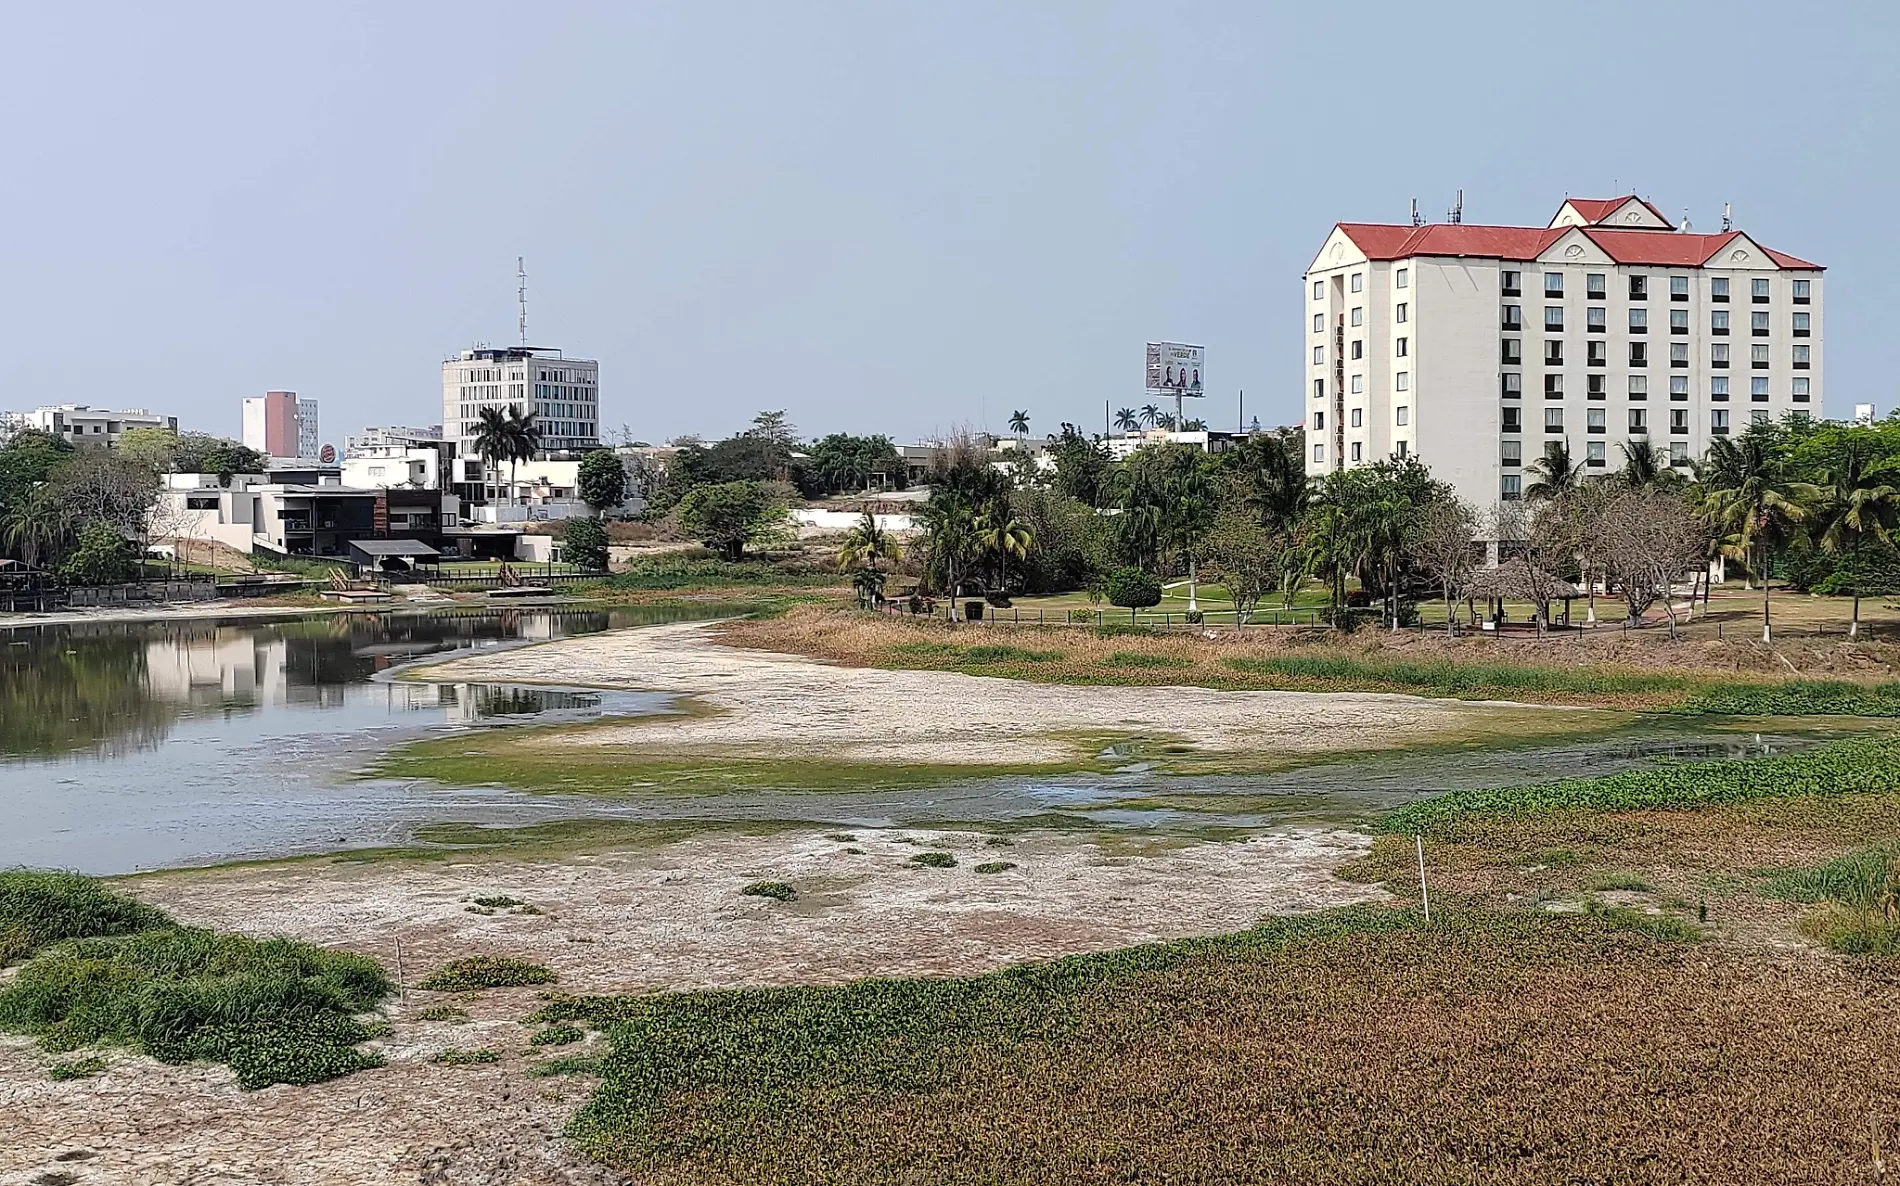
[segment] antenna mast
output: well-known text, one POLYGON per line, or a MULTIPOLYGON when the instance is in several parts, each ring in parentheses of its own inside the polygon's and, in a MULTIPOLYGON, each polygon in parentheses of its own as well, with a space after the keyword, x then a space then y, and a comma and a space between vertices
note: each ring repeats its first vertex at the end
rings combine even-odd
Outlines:
POLYGON ((517 260, 518 330, 521 345, 525 347, 527 343, 526 331, 527 319, 525 257, 518 256, 517 260))
POLYGON ((1449 215, 1449 222, 1454 225, 1462 224, 1463 192, 1461 187, 1457 191, 1455 204, 1449 215))

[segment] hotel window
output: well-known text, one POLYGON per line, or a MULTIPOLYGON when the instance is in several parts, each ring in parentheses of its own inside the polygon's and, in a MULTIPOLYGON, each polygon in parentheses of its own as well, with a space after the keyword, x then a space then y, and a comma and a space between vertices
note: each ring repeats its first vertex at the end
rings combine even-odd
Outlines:
POLYGON ((1770 328, 1769 321, 1769 314, 1765 312, 1753 312, 1751 316, 1751 336, 1768 336, 1770 328))
POLYGON ((1363 291, 1363 273, 1352 273, 1350 277, 1350 291, 1356 293, 1363 291))
POLYGON ((1517 365, 1522 361, 1521 347, 1521 339, 1507 338, 1501 341, 1501 362, 1506 365, 1517 365))
POLYGON ((1316 444, 1312 446, 1312 459, 1316 464, 1324 461, 1324 444, 1316 444))
POLYGON ((1719 369, 1727 368, 1729 364, 1729 349, 1726 343, 1717 343, 1711 345, 1711 367, 1719 369))
POLYGON ((1409 353, 1409 338, 1401 336, 1395 339, 1395 345, 1394 354, 1398 357, 1406 357, 1409 353))
POLYGON ((1355 441, 1350 443, 1350 460, 1357 463, 1363 459, 1363 446, 1361 442, 1355 441))
POLYGON ((1689 364, 1688 343, 1671 343, 1670 348, 1670 365, 1674 368, 1686 368, 1689 364))
POLYGON ((1521 291, 1521 273, 1513 270, 1505 270, 1500 272, 1501 282, 1501 295, 1512 296, 1519 295, 1521 291))
POLYGON ((1395 411, 1397 426, 1405 426, 1409 424, 1409 406, 1405 405, 1398 405, 1395 411))
POLYGON ((1810 303, 1810 280, 1799 279, 1792 282, 1792 298, 1794 303, 1799 304, 1810 303))
POLYGON ((1313 347, 1313 365, 1323 365, 1324 361, 1324 347, 1317 345, 1313 347))
POLYGON ((1686 335, 1689 330, 1689 315, 1687 310, 1670 310, 1670 330, 1672 334, 1686 335))
POLYGON ((1409 304, 1404 302, 1397 304, 1395 312, 1396 313, 1395 320, 1400 323, 1408 322, 1409 304))
POLYGON ((1807 369, 1810 365, 1810 347, 1804 344, 1793 346, 1793 355, 1792 366, 1797 369, 1807 369))
POLYGON ((1519 466, 1522 462, 1522 441, 1510 440, 1501 442, 1501 463, 1506 466, 1519 466))
POLYGON ((1545 331, 1561 333, 1564 327, 1563 306, 1546 306, 1544 313, 1544 323, 1545 331))
POLYGON ((1351 376, 1350 385, 1350 391, 1354 394, 1359 394, 1363 393, 1364 387, 1364 377, 1361 373, 1351 376))
POLYGON ((1313 316, 1313 333, 1321 333, 1324 331, 1324 315, 1316 312, 1313 316))
POLYGON ((1564 291, 1563 274, 1553 272, 1544 274, 1544 289, 1546 297, 1561 297, 1564 291))
POLYGON ((1729 315, 1727 310, 1716 310, 1711 312, 1711 333, 1715 335, 1727 335, 1729 331, 1729 315))
POLYGON ((1716 277, 1711 279, 1711 300, 1718 303, 1727 302, 1729 298, 1729 280, 1725 277, 1716 277))
POLYGON ((1502 411, 1502 431, 1508 433, 1517 433, 1522 431, 1521 422, 1521 410, 1516 407, 1504 407, 1502 411))
POLYGON ((1810 381, 1806 376, 1793 378, 1792 397, 1797 402, 1808 402, 1810 397, 1810 381))
POLYGON ((1323 281, 1315 280, 1312 286, 1312 299, 1316 301, 1323 299, 1324 292, 1323 285, 1323 281))
POLYGON ((1628 432, 1639 434, 1647 432, 1646 409, 1634 408, 1628 410, 1628 432))
POLYGON ((1647 294, 1647 277, 1643 275, 1630 275, 1629 280, 1629 300, 1646 300, 1647 294))
POLYGON ((1607 329, 1607 317, 1605 308, 1592 306, 1586 309, 1586 330, 1590 333, 1604 333, 1607 329))
POLYGON ((1545 365, 1563 365, 1563 342, 1559 340, 1546 340, 1545 345, 1545 365))
POLYGON ((1647 309, 1629 309, 1629 332, 1633 334, 1647 334, 1647 309))
POLYGON ((1515 372, 1504 372, 1501 377, 1501 390, 1504 398, 1520 398, 1522 389, 1522 374, 1515 372))
POLYGON ((1355 327, 1363 325, 1364 317, 1364 311, 1363 307, 1353 307, 1350 312, 1350 324, 1355 327))
POLYGON ((1710 426, 1712 434, 1721 435, 1727 435, 1729 427, 1729 414, 1727 409, 1712 409, 1710 426))
POLYGON ((1770 298, 1770 281, 1765 278, 1754 278, 1751 283, 1752 303, 1767 303, 1770 298))
POLYGON ((1689 294, 1689 278, 1685 276, 1671 276, 1669 280, 1670 286, 1670 296, 1672 301, 1687 302, 1689 294))
POLYGON ((1669 459, 1672 466, 1686 465, 1689 461, 1686 442, 1678 442, 1672 441, 1669 445, 1669 459))
POLYGON ((1688 410, 1672 409, 1670 413, 1670 433, 1678 435, 1686 435, 1688 431, 1688 410))
POLYGON ((1606 432, 1606 411, 1602 408, 1588 408, 1586 414, 1586 424, 1588 433, 1601 434, 1606 432))
POLYGON ((1586 446, 1586 462, 1588 466, 1597 467, 1603 467, 1606 463, 1605 452, 1605 442, 1599 441, 1587 441, 1586 446))
POLYGON ((1318 432, 1323 431, 1325 427, 1325 415, 1324 411, 1315 411, 1312 416, 1312 425, 1313 431, 1318 432))
POLYGON ((1353 360, 1358 360, 1363 358, 1364 354, 1364 344, 1363 340, 1355 339, 1350 344, 1349 358, 1353 360))
POLYGON ((1396 373, 1396 389, 1399 391, 1409 391, 1409 372, 1405 371, 1401 371, 1396 373))
POLYGON ((1501 328, 1508 331, 1518 330, 1522 328, 1522 315, 1521 306, 1513 304, 1504 304, 1501 309, 1501 328))
POLYGON ((1563 395, 1563 374, 1546 374, 1544 378, 1544 391, 1546 398, 1561 399, 1563 395))
POLYGON ((1758 402, 1766 402, 1769 398, 1769 379, 1765 376, 1751 377, 1751 400, 1758 402))
POLYGON ((1325 394, 1325 384, 1323 379, 1315 379, 1313 382, 1313 398, 1318 399, 1323 399, 1325 394))
POLYGON ((1769 423, 1769 414, 1767 410, 1756 409, 1751 411, 1750 416, 1750 421, 1751 425, 1764 425, 1769 423))
POLYGON ((1729 382, 1727 376, 1718 376, 1711 379, 1710 397, 1712 401, 1721 402, 1727 401, 1729 397, 1729 382))
POLYGON ((1521 501, 1522 480, 1520 475, 1514 474, 1505 474, 1501 476, 1500 493, 1500 501, 1521 501))
POLYGON ((1560 433, 1563 429, 1563 409, 1559 407, 1547 407, 1544 418, 1546 433, 1560 433))
POLYGON ((1634 375, 1628 377, 1628 398, 1633 401, 1644 401, 1647 397, 1647 377, 1634 375))
POLYGON ((1398 268, 1396 272, 1395 287, 1402 289, 1409 287, 1409 268, 1398 268))
POLYGON ((1647 343, 1634 342, 1629 345, 1629 366, 1634 367, 1647 367, 1647 343))
POLYGON ((1756 344, 1751 347, 1751 369, 1767 369, 1769 365, 1769 348, 1767 344, 1756 344))
POLYGON ((1350 427, 1362 427, 1363 415, 1363 409, 1359 408, 1354 408, 1350 410, 1350 427))
POLYGON ((1606 398, 1607 391, 1605 375, 1592 373, 1586 376, 1586 395, 1589 400, 1600 400, 1606 398))
POLYGON ((1607 365, 1607 343, 1600 340, 1591 340, 1586 342, 1586 362, 1588 366, 1599 367, 1607 365))
POLYGON ((1810 336, 1810 314, 1806 312, 1795 312, 1793 316, 1793 336, 1798 337, 1805 337, 1810 336))
POLYGON ((1672 401, 1686 401, 1688 397, 1688 389, 1689 380, 1687 376, 1670 376, 1670 397, 1672 401))
POLYGON ((1606 274, 1593 274, 1586 275, 1586 294, 1589 299, 1604 299, 1607 293, 1606 282, 1606 274))

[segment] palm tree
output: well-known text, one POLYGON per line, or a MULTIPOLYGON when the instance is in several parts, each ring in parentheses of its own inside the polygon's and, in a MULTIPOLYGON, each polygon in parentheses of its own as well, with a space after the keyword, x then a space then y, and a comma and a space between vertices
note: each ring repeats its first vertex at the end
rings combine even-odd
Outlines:
POLYGON ((1183 430, 1192 432, 1207 431, 1207 426, 1204 420, 1197 418, 1186 420, 1183 430))
POLYGON ((1117 411, 1114 421, 1115 427, 1126 433, 1132 433, 1140 426, 1135 411, 1130 408, 1124 408, 1117 411))
MULTIPOLYGON (((1838 459, 1821 472, 1826 486, 1819 512, 1819 542, 1824 552, 1850 557, 1869 541, 1891 546, 1893 529, 1900 520, 1900 490, 1890 483, 1894 472, 1884 464, 1869 467, 1865 453, 1857 442, 1850 442, 1838 459)), ((1854 582, 1849 638, 1857 637, 1861 589, 1858 581, 1854 582)))
POLYGON ((960 586, 970 563, 977 552, 976 525, 977 514, 971 500, 960 491, 946 487, 933 492, 920 514, 923 527, 922 546, 924 550, 925 572, 944 587, 950 600, 949 617, 952 622, 957 621, 960 586))
POLYGON ((859 591, 861 604, 868 608, 881 592, 884 577, 878 566, 881 560, 900 561, 902 548, 892 534, 880 526, 872 513, 866 509, 858 522, 846 536, 837 554, 837 562, 841 571, 856 570, 854 585, 859 591))
POLYGON ((1156 422, 1156 426, 1168 431, 1174 431, 1176 427, 1176 420, 1173 414, 1164 412, 1159 415, 1156 422))
POLYGON ((1723 554, 1743 559, 1762 578, 1763 604, 1763 642, 1772 642, 1768 572, 1773 547, 1809 519, 1808 506, 1819 500, 1820 492, 1814 485, 1788 480, 1782 459, 1763 435, 1749 432, 1740 438, 1719 437, 1714 440, 1705 465, 1702 502, 1705 521, 1723 540, 1723 554))
POLYGON ((1034 545, 1033 534, 1027 525, 1012 515, 1003 507, 984 512, 978 516, 975 527, 977 545, 982 551, 995 554, 999 562, 998 589, 1007 595, 1007 562, 1012 553, 1020 560, 1026 560, 1028 551, 1034 545))
POLYGON ((487 463, 498 466, 504 460, 510 464, 510 493, 514 491, 516 467, 519 462, 530 460, 540 447, 541 431, 533 411, 523 411, 521 404, 511 404, 506 409, 487 407, 480 409, 474 438, 478 455, 487 463))
POLYGON ((18 554, 22 562, 29 568, 42 567, 41 559, 51 559, 71 532, 72 522, 68 508, 58 500, 35 494, 10 509, 0 525, 0 540, 4 540, 5 546, 18 554))
POLYGON ((1226 456, 1238 471, 1245 490, 1244 501, 1254 512, 1261 526, 1277 530, 1290 530, 1305 510, 1309 488, 1301 459, 1281 438, 1262 434, 1250 436, 1226 456))
POLYGON ((1012 412, 1009 422, 1009 428, 1021 440, 1026 439, 1030 425, 1030 417, 1026 410, 1017 410, 1012 412))
POLYGON ((1525 499, 1532 501, 1553 500, 1577 487, 1586 473, 1583 463, 1573 459, 1566 441, 1547 441, 1543 456, 1525 468, 1537 479, 1524 489, 1525 499))
POLYGON ((1675 484, 1679 477, 1667 463, 1665 452, 1633 438, 1618 444, 1626 462, 1617 476, 1623 484, 1636 489, 1675 484))
POLYGON ((1153 428, 1162 416, 1162 412, 1158 406, 1151 403, 1143 407, 1139 414, 1141 423, 1146 427, 1153 428))

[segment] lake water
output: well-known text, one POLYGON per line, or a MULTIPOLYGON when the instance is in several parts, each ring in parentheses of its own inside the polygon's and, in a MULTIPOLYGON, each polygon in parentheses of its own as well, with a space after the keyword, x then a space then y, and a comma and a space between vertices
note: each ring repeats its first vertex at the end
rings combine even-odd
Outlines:
POLYGON ((489 609, 25 627, 0 634, 0 866, 62 867, 103 874, 163 866, 399 844, 431 822, 513 826, 577 817, 719 821, 797 820, 848 826, 926 826, 1019 820, 1051 814, 1108 827, 1261 826, 1346 821, 1426 793, 1611 772, 1668 760, 1761 754, 1808 745, 1837 731, 1778 723, 1759 735, 1709 721, 1645 717, 1608 736, 1478 751, 1377 753, 1266 775, 1173 777, 1133 764, 1111 773, 972 779, 932 788, 850 792, 785 789, 689 796, 643 793, 597 798, 359 778, 352 774, 392 745, 435 732, 668 711, 666 695, 489 684, 440 684, 394 680, 397 669, 419 659, 640 625, 726 615, 732 608, 711 604, 693 609, 489 609))

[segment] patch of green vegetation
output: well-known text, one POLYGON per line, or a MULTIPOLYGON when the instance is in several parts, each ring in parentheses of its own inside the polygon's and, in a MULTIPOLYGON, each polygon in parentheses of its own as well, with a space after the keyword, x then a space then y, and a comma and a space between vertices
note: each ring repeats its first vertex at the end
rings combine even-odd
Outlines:
POLYGON ((1615 891, 1645 893, 1653 892, 1655 888, 1650 881, 1637 874, 1618 870, 1606 870, 1597 873, 1586 879, 1582 887, 1586 892, 1604 892, 1615 891))
POLYGON ((984 841, 985 846, 992 847, 1008 847, 1014 845, 1014 840, 1006 836, 992 835, 987 837, 984 841))
POLYGON ((490 1049, 481 1049, 467 1050, 455 1048, 448 1048, 434 1054, 428 1061, 437 1065, 455 1066, 498 1063, 501 1057, 499 1053, 490 1049))
POLYGON ((55 1063, 48 1068, 48 1077, 55 1081, 68 1081, 91 1077, 103 1071, 106 1067, 106 1060, 102 1057, 94 1055, 55 1063))
POLYGON ((1112 653, 1105 662, 1110 666, 1119 667, 1156 669, 1161 668, 1178 669, 1196 666, 1192 660, 1174 656, 1151 654, 1142 652, 1118 651, 1112 653))
POLYGON ((582 1041, 585 1037, 584 1031, 571 1025, 557 1024, 538 1031, 531 1037, 530 1044, 536 1046, 564 1045, 582 1041))
POLYGON ((451 961, 438 968, 422 981, 418 987, 426 991, 455 992, 555 983, 556 975, 544 966, 514 957, 479 955, 451 961))
POLYGON ((1018 867, 1015 862, 1003 861, 994 861, 976 865, 973 870, 979 874, 992 874, 1004 872, 1018 867))
POLYGON ((419 1020, 433 1022, 445 1022, 453 1024, 461 1024, 470 1020, 470 1013, 458 1007, 444 1004, 428 1007, 417 1014, 419 1020))
POLYGON ((71 938, 123 935, 172 923, 162 911, 110 890, 92 878, 73 873, 9 870, 0 872, 0 967, 4 967, 45 945, 71 938))
POLYGON ((859 838, 855 835, 850 833, 827 833, 824 838, 831 841, 843 843, 857 843, 859 838))
POLYGON ((840 587, 848 583, 837 571, 794 568, 763 560, 730 561, 718 559, 664 558, 636 560, 627 570, 582 588, 608 594, 621 592, 711 590, 734 588, 810 587, 815 588, 840 587))
POLYGON ((931 851, 915 854, 911 859, 911 863, 922 866, 934 868, 954 868, 957 864, 956 858, 951 853, 931 851))
POLYGON ((1057 650, 1036 650, 1007 645, 978 645, 963 650, 961 658, 966 662, 979 664, 1024 662, 1029 663, 1043 663, 1059 661, 1065 657, 1064 652, 1057 650))
POLYGON ((492 909, 522 906, 526 904, 521 900, 505 895, 493 895, 474 899, 474 904, 481 907, 492 909))
POLYGON ((1697 942, 1706 937, 1700 927, 1674 915, 1663 913, 1653 914, 1626 906, 1613 906, 1592 903, 1589 913, 1607 924, 1622 930, 1633 931, 1664 942, 1697 942))
POLYGON ((1571 779, 1525 786, 1460 790, 1411 803, 1385 816, 1377 826, 1387 833, 1442 834, 1466 816, 1524 814, 1571 810, 1618 811, 1690 809, 1701 805, 1783 797, 1886 793, 1900 790, 1900 738, 1887 736, 1848 739, 1777 757, 1685 763, 1585 779, 1571 779))
POLYGON ((582 1056, 550 1059, 533 1065, 527 1069, 527 1074, 534 1077, 549 1077, 573 1075, 598 1076, 601 1072, 602 1058, 582 1056))
POLYGON ((1518 698, 1538 694, 1568 697, 1651 697, 1680 695, 1697 689, 1698 682, 1685 676, 1589 668, 1547 668, 1505 663, 1466 663, 1332 655, 1294 655, 1269 658, 1228 658, 1222 665, 1239 672, 1281 680, 1289 690, 1397 690, 1440 697, 1470 699, 1518 698))
POLYGON ((1841 681, 1795 680, 1772 684, 1737 684, 1710 688, 1675 712, 1740 716, 1779 716, 1832 715, 1871 717, 1900 717, 1900 680, 1871 686, 1841 681))
POLYGON ((744 895, 763 897, 783 902, 793 901, 797 896, 796 889, 787 883, 774 881, 762 881, 745 886, 740 892, 744 895))
POLYGON ((1872 845, 1808 868, 1790 868, 1770 872, 1761 891, 1767 896, 1816 905, 1817 909, 1802 920, 1802 930, 1843 954, 1900 956, 1900 842, 1889 841, 1872 845))

